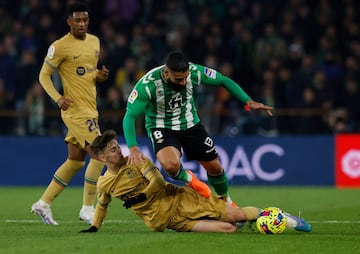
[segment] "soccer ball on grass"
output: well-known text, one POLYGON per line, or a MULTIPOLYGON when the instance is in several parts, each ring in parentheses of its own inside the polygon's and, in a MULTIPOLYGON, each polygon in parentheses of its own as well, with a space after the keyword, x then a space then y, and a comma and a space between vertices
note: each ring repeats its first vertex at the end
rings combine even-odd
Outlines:
POLYGON ((276 207, 267 207, 260 212, 258 217, 256 221, 256 226, 260 233, 265 234, 281 234, 286 229, 287 221, 286 215, 284 214, 282 210, 276 207))

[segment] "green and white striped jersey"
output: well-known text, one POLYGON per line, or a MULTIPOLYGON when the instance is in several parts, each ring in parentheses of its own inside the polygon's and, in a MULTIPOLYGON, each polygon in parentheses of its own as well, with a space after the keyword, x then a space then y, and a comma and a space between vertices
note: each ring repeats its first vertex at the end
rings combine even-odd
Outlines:
POLYGON ((219 86, 222 85, 232 94, 240 100, 246 103, 250 98, 235 82, 213 69, 196 64, 190 63, 189 68, 189 74, 186 87, 180 91, 172 90, 170 86, 166 84, 161 73, 164 69, 164 65, 154 68, 147 73, 137 82, 128 99, 127 106, 127 110, 124 119, 124 135, 129 147, 136 145, 135 119, 141 114, 145 113, 145 126, 148 132, 153 128, 165 128, 178 131, 190 128, 200 122, 200 121, 194 101, 194 90, 196 86, 201 85, 219 86))

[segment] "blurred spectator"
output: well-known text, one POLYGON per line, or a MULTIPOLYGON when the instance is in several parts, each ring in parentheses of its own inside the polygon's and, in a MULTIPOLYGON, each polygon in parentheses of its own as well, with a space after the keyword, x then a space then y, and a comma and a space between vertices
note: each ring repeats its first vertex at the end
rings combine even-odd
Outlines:
POLYGON ((330 113, 328 123, 329 127, 333 133, 349 133, 354 131, 354 124, 349 117, 348 110, 345 108, 340 108, 336 109, 330 113))
POLYGON ((343 70, 339 62, 341 60, 336 57, 337 53, 331 50, 330 50, 325 52, 324 51, 324 56, 322 62, 318 64, 317 69, 323 71, 326 76, 327 79, 331 84, 334 88, 339 85, 339 83, 343 78, 343 70))
POLYGON ((277 34, 275 25, 271 23, 266 23, 264 30, 264 35, 260 39, 256 41, 255 47, 254 58, 254 66, 256 71, 258 75, 263 71, 268 61, 271 57, 276 57, 282 60, 285 60, 287 56, 287 49, 285 41, 280 37, 277 34))
POLYGON ((10 99, 9 95, 6 90, 4 82, 0 77, 0 111, 2 111, 6 114, 0 117, 0 123, 1 121, 0 128, 0 135, 7 135, 12 134, 12 130, 13 126, 14 118, 12 117, 8 114, 8 110, 11 110, 13 107, 12 101, 10 99))
POLYGON ((293 71, 298 70, 301 66, 302 59, 305 53, 304 51, 303 42, 303 38, 301 37, 296 37, 290 44, 288 51, 288 58, 286 61, 286 65, 293 71))
POLYGON ((19 39, 20 52, 27 50, 36 52, 38 49, 38 43, 36 37, 35 39, 35 34, 34 27, 30 24, 26 24, 23 26, 23 30, 21 35, 19 39))
POLYGON ((12 32, 11 30, 12 24, 14 21, 10 15, 9 16, 8 10, 5 5, 4 3, 0 2, 0 18, 1 16, 0 23, 0 33, 7 33, 5 34, 12 32))
POLYGON ((156 53, 152 48, 152 46, 150 42, 145 38, 141 41, 139 49, 139 53, 137 57, 138 61, 138 68, 145 70, 149 70, 159 62, 161 62, 163 57, 162 52, 156 53))
POLYGON ((348 130, 355 131, 360 131, 360 92, 359 79, 349 78, 344 81, 343 89, 342 89, 337 97, 337 108, 344 108, 347 112, 347 117, 352 127, 348 130))
POLYGON ((122 121, 126 104, 124 100, 121 97, 119 90, 115 87, 110 87, 107 91, 107 95, 104 102, 103 102, 101 107, 100 122, 99 120, 100 125, 103 130, 113 129, 120 133, 122 133, 122 121))
POLYGON ((15 95, 16 99, 16 108, 22 108, 25 99, 25 95, 33 84, 34 81, 38 79, 38 75, 40 68, 37 63, 36 55, 35 55, 34 51, 30 50, 24 50, 21 55, 21 60, 18 65, 16 69, 16 91, 15 95))
POLYGON ((27 118, 28 119, 27 126, 27 134, 41 136, 46 134, 45 127, 45 114, 44 116, 45 111, 47 98, 42 87, 38 81, 35 81, 29 91, 27 92, 25 100, 24 112, 28 115, 27 118))
MULTIPOLYGON (((270 69, 266 69, 263 73, 262 79, 262 83, 260 86, 261 93, 260 91, 259 101, 265 104, 276 108, 275 91, 277 84, 277 74, 274 70, 270 69)), ((266 136, 272 136, 277 135, 277 123, 275 117, 269 117, 261 112, 257 112, 257 116, 256 123, 257 121, 256 133, 266 136)))
POLYGON ((205 52, 205 48, 203 47, 204 41, 204 34, 205 32, 202 26, 195 24, 191 28, 191 30, 185 40, 184 45, 184 52, 190 57, 193 62, 203 62, 204 60, 205 52), (196 45, 198 46, 193 46, 196 45))
POLYGON ((104 10, 106 15, 117 15, 121 16, 124 20, 131 24, 135 19, 140 10, 140 5, 139 0, 106 0, 104 10))
POLYGON ((129 56, 128 45, 128 40, 127 36, 123 33, 116 33, 113 40, 113 44, 109 49, 109 58, 110 64, 114 70, 123 65, 127 56, 129 56))
MULTIPOLYGON (((291 97, 290 99, 287 93, 287 92, 292 83, 293 77, 293 73, 289 68, 285 67, 281 67, 278 72, 278 75, 274 90, 274 95, 275 99, 274 103, 275 109, 285 109, 289 108, 291 97)), ((286 133, 287 134, 291 133, 293 129, 291 124, 290 117, 286 115, 281 114, 276 116, 277 126, 278 132, 282 134, 286 133)))
POLYGON ((330 110, 332 109, 334 105, 334 101, 333 99, 335 88, 329 81, 324 71, 320 70, 317 70, 314 74, 314 76, 312 82, 312 89, 313 87, 316 94, 316 97, 319 103, 319 106, 324 110, 330 110))
POLYGON ((137 58, 133 56, 129 56, 131 57, 126 58, 124 66, 116 70, 114 83, 114 87, 118 89, 119 93, 119 98, 121 101, 121 103, 126 103, 128 97, 136 82, 145 74, 145 70, 141 68, 139 68, 137 58))
MULTIPOLYGON (((303 102, 304 89, 311 86, 315 90, 317 99, 323 112, 314 111, 326 118, 328 113, 342 107, 346 110, 351 124, 354 113, 339 99, 346 95, 345 88, 349 80, 360 80, 360 20, 356 12, 360 7, 360 2, 351 0, 333 1, 252 1, 238 0, 234 1, 204 0, 167 1, 163 0, 107 0, 105 1, 89 1, 93 14, 90 30, 99 36, 104 47, 101 51, 102 61, 108 66, 112 73, 107 84, 99 86, 99 101, 105 101, 109 87, 115 85, 116 71, 123 67, 127 58, 132 55, 136 56, 138 68, 146 70, 163 63, 164 56, 173 49, 182 49, 191 60, 216 69, 231 62, 232 68, 232 78, 237 82, 254 98, 274 96, 275 106, 282 116, 276 116, 279 133, 294 133, 291 123, 294 118, 288 109, 296 110, 303 102), (268 68, 276 77, 273 87, 261 87, 261 79, 268 68)), ((35 65, 43 58, 50 43, 67 32, 66 23, 57 21, 64 19, 63 14, 67 5, 76 0, 34 0, 16 1, 0 1, 0 74, 6 95, 6 107, 13 110, 15 101, 23 101, 25 93, 37 74, 30 52, 35 55, 35 65)), ((241 115, 241 120, 236 120, 233 126, 240 126, 237 130, 233 127, 233 132, 216 127, 213 134, 233 133, 244 134, 253 134, 251 122, 259 118, 252 112, 245 112, 238 110, 235 115, 241 115), (250 123, 246 127, 243 122, 250 123)), ((203 101, 211 101, 214 106, 204 112, 217 110, 215 105, 232 103, 219 91, 203 101)), ((56 72, 53 77, 57 87, 61 87, 61 80, 56 72)), ((232 111, 219 110, 233 115, 232 111)), ((202 96, 200 88, 196 96, 202 96)), ((355 127, 349 131, 358 131, 355 127)))
POLYGON ((133 54, 138 57, 140 57, 140 50, 141 44, 144 40, 145 38, 143 34, 143 29, 141 25, 139 24, 137 24, 132 27, 131 36, 132 39, 130 43, 129 42, 129 47, 132 53, 133 54))
MULTIPOLYGON (((156 52, 163 52, 164 46, 165 48, 165 43, 162 37, 161 29, 158 27, 152 22, 149 22, 144 25, 144 35, 150 44, 152 49, 156 52)), ((164 55, 164 53, 161 54, 164 55)))
POLYGON ((321 115, 315 112, 321 110, 321 103, 317 97, 317 93, 313 87, 306 87, 303 92, 302 96, 302 101, 298 108, 302 110, 300 116, 296 117, 295 128, 295 134, 323 134, 327 132, 327 128, 325 123, 321 115))
POLYGON ((16 85, 16 56, 14 51, 15 47, 15 43, 14 39, 11 35, 7 35, 1 36, 0 34, 0 78, 3 82, 6 95, 7 104, 14 106, 14 100, 16 85))
MULTIPOLYGON (((242 126, 246 120, 242 114, 241 116, 242 107, 241 103, 233 97, 230 94, 225 88, 220 86, 221 87, 216 88, 216 98, 214 108, 214 112, 211 114, 213 125, 212 127, 213 133, 217 133, 221 135, 232 136, 240 135, 242 131, 242 126)), ((229 77, 233 77, 234 73, 233 65, 229 62, 223 62, 219 67, 219 71, 224 75, 229 77)))
POLYGON ((186 13, 184 7, 184 1, 168 0, 164 2, 166 6, 164 13, 164 19, 165 23, 167 26, 167 30, 175 30, 173 29, 179 30, 183 33, 186 34, 190 28, 190 24, 189 17, 186 13))
POLYGON ((256 78, 254 67, 254 58, 255 44, 254 39, 252 34, 249 30, 245 28, 243 23, 239 20, 235 20, 233 24, 232 31, 232 36, 229 42, 229 47, 234 48, 232 59, 234 66, 235 73, 234 80, 242 83, 243 88, 253 95, 253 89, 251 89, 251 84, 255 82, 256 78))

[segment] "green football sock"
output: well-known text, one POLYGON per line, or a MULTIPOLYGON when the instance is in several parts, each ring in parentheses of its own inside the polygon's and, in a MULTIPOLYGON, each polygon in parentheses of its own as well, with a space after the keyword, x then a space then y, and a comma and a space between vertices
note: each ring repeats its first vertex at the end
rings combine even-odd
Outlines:
POLYGON ((181 163, 179 172, 175 177, 174 175, 173 179, 183 181, 187 183, 190 182, 191 179, 189 179, 189 175, 184 169, 182 165, 181 163))
POLYGON ((208 173, 208 181, 218 195, 224 195, 228 196, 229 185, 228 180, 226 174, 224 170, 221 171, 223 172, 219 175, 215 176, 210 176, 208 173))

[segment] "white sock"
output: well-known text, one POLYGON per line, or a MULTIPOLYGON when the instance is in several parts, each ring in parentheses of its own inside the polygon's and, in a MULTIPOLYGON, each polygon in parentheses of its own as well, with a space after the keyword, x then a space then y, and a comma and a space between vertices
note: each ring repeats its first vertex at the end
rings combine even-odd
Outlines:
POLYGON ((40 206, 45 207, 50 207, 50 204, 40 199, 38 202, 39 202, 40 206))
POLYGON ((293 217, 293 216, 287 213, 285 213, 287 220, 287 228, 295 228, 297 226, 297 222, 293 217))
POLYGON ((83 205, 82 208, 82 210, 92 210, 95 208, 93 206, 89 206, 83 205))

